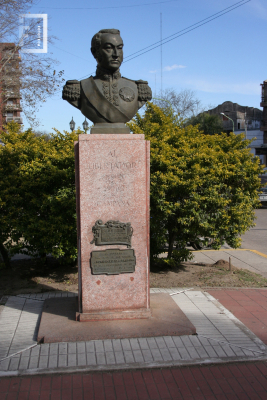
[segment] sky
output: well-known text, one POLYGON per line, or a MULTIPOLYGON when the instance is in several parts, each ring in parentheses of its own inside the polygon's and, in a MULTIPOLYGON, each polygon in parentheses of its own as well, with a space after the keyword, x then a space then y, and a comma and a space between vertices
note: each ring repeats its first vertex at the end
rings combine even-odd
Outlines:
MULTIPOLYGON (((127 2, 120 0, 109 1, 105 0, 92 1, 80 0, 75 1, 67 0, 41 0, 28 11, 34 14, 41 13, 48 15, 48 35, 57 37, 53 45, 48 45, 48 55, 58 61, 57 71, 64 70, 64 79, 83 79, 95 74, 96 62, 90 51, 92 36, 101 29, 119 29, 124 43, 124 61, 121 67, 122 76, 135 80, 142 79, 148 81, 154 97, 160 97, 161 89, 173 88, 178 92, 185 89, 193 90, 205 109, 213 108, 227 100, 245 106, 260 108, 261 89, 260 84, 267 79, 265 42, 267 35, 267 0, 243 0, 237 4, 239 0, 131 0, 127 2), (127 61, 127 56, 160 41, 162 32, 162 40, 174 34, 172 40, 148 52, 144 49, 144 54, 127 61), (209 22, 207 18, 235 4, 239 7, 209 22), (206 23, 198 27, 197 22, 202 21, 206 23), (162 81, 161 78, 161 50, 162 52, 162 81), (175 38, 176 32, 185 33, 175 38), (192 30, 186 29, 193 25, 192 30)), ((61 131, 69 130, 69 123, 73 117, 77 127, 82 125, 84 118, 81 112, 62 99, 61 89, 44 103, 37 114, 40 123, 39 130, 50 132, 55 128, 61 131)), ((24 128, 30 127, 22 113, 24 128)))

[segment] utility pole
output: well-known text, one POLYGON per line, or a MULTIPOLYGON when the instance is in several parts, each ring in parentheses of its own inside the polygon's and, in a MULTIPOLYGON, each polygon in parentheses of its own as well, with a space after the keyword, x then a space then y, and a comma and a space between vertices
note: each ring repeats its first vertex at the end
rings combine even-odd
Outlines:
POLYGON ((247 124, 246 115, 246 111, 245 113, 245 139, 247 139, 247 124))

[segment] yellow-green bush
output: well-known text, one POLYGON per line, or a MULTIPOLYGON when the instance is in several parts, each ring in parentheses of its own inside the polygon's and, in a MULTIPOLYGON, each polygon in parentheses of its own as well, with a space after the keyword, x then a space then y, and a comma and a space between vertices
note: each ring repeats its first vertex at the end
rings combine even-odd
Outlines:
MULTIPOLYGON (((143 117, 139 113, 129 125, 132 133, 144 133, 146 140, 150 140, 151 147, 151 256, 156 257, 162 250, 162 245, 167 241, 169 245, 169 254, 171 258, 174 242, 178 242, 178 250, 182 249, 181 257, 186 260, 190 254, 184 251, 187 242, 196 240, 199 235, 214 238, 213 248, 218 248, 225 242, 234 247, 238 247, 240 243, 240 235, 254 225, 253 221, 255 217, 254 210, 259 204, 257 191, 261 186, 259 176, 263 169, 259 162, 259 158, 252 155, 247 147, 250 142, 244 139, 244 135, 226 134, 222 133, 211 135, 202 134, 196 126, 185 126, 184 122, 172 113, 171 109, 161 109, 149 102, 143 117)), ((174 257, 179 258, 177 251, 174 257)))
POLYGON ((6 265, 8 265, 7 254, 11 255, 17 252, 22 252, 34 255, 52 254, 56 257, 66 257, 70 259, 75 259, 77 254, 76 218, 75 197, 74 156, 74 141, 77 140, 78 131, 72 133, 55 131, 51 139, 47 141, 45 137, 35 135, 31 130, 21 131, 18 125, 14 123, 9 123, 5 131, 0 133, 0 137, 5 146, 0 146, 0 251, 5 260, 6 265))

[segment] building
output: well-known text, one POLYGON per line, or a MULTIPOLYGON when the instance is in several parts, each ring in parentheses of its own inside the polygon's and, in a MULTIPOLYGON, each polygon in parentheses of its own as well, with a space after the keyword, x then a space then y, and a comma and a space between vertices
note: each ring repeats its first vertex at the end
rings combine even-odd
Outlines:
POLYGON ((21 115, 22 109, 20 103, 21 96, 20 95, 20 73, 19 66, 20 58, 18 50, 16 50, 14 43, 0 43, 0 89, 0 129, 8 122, 14 121, 22 125, 22 120, 21 115))
POLYGON ((212 115, 219 115, 222 119, 224 132, 230 133, 234 131, 236 134, 244 132, 247 139, 254 139, 252 143, 249 146, 253 154, 259 156, 261 163, 266 165, 267 159, 267 80, 262 85, 263 94, 261 105, 265 104, 266 108, 263 111, 257 108, 245 106, 242 106, 236 103, 232 103, 231 101, 227 101, 212 109, 206 112, 212 115), (265 132, 263 123, 265 117, 265 132), (231 120, 227 118, 228 116, 231 120))
POLYGON ((260 128, 263 133, 263 147, 266 147, 267 149, 267 80, 266 80, 261 84, 262 88, 262 96, 260 106, 263 107, 263 112, 261 128, 260 128))

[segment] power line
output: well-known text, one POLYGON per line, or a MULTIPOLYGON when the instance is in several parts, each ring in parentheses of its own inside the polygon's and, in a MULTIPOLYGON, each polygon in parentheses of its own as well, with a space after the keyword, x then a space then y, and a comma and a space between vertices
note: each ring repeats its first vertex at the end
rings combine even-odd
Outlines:
MULTIPOLYGON (((172 2, 176 2, 180 0, 166 0, 168 1, 164 1, 149 3, 138 4, 130 5, 117 6, 101 7, 49 7, 45 6, 46 9, 65 10, 99 10, 108 9, 129 8, 138 7, 155 5, 160 4, 164 4, 172 2)), ((36 7, 31 7, 34 8, 38 8, 36 7)))
MULTIPOLYGON (((226 8, 200 21, 169 36, 164 39, 154 43, 124 58, 124 62, 127 62, 151 51, 158 47, 163 45, 200 27, 238 8, 242 6, 251 1, 251 0, 242 0, 226 8)), ((74 55, 74 54, 67 51, 59 48, 53 45, 52 46, 57 48, 61 50, 74 56, 82 59, 82 57, 74 55)), ((88 74, 79 79, 87 78, 88 74)))
POLYGON ((144 54, 153 50, 158 47, 171 41, 190 32, 218 18, 251 1, 252 0, 245 0, 247 1, 242 0, 225 9, 221 10, 221 11, 206 18, 192 25, 169 36, 164 39, 162 44, 161 41, 157 42, 130 55, 124 58, 127 60, 123 62, 127 62, 144 54), (150 49, 146 51, 144 51, 146 49, 150 49), (143 53, 139 54, 137 54, 141 52, 143 53), (133 57, 131 56, 136 55, 133 57), (238 4, 241 3, 243 4, 238 4), (207 22, 202 22, 205 21, 207 22))

